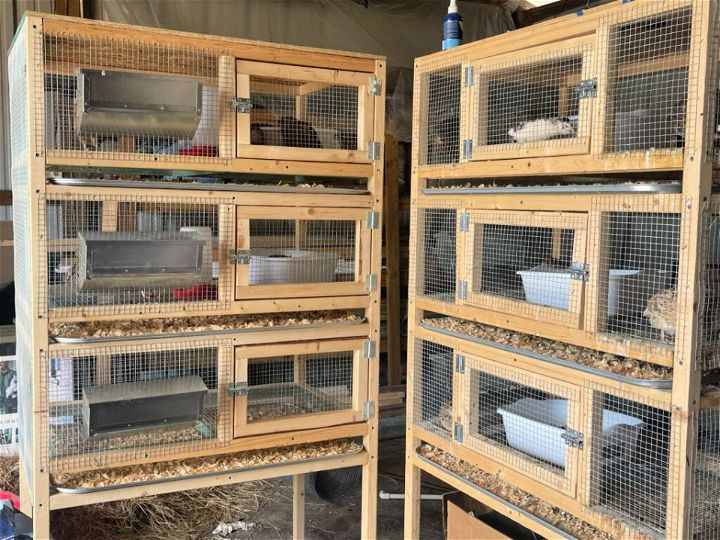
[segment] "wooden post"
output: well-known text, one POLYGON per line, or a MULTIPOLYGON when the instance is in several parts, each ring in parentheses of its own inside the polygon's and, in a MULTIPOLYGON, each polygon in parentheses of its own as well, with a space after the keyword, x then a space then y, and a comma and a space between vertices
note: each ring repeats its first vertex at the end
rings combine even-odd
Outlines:
POLYGON ((386 282, 387 368, 387 382, 389 386, 401 385, 402 379, 401 315, 400 270, 399 211, 398 182, 399 171, 398 166, 398 144, 392 135, 386 133, 385 150, 385 169, 384 200, 385 212, 383 212, 384 222, 386 282))
POLYGON ((304 540, 305 536, 305 474, 295 474, 293 477, 293 536, 294 540, 304 540))

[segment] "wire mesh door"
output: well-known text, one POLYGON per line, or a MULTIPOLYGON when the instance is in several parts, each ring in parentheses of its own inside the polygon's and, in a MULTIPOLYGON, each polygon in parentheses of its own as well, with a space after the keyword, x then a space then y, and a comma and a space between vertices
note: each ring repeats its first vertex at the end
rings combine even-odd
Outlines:
POLYGON ((234 437, 239 437, 257 434, 324 427, 362 421, 364 404, 367 399, 368 381, 367 362, 363 355, 364 340, 337 340, 309 343, 299 343, 235 348, 234 437))
POLYGON ((293 297, 343 296, 367 293, 366 281, 370 268, 370 230, 368 226, 368 211, 358 209, 346 209, 237 207, 236 299, 293 297))
POLYGON ((474 128, 472 159, 480 160, 532 156, 583 154, 589 152, 592 111, 592 103, 596 94, 592 56, 594 41, 592 37, 562 41, 562 50, 557 44, 541 46, 523 52, 524 59, 517 59, 517 53, 493 57, 475 64, 475 78, 473 124, 474 128))
POLYGON ((305 161, 369 162, 368 145, 374 137, 374 96, 370 94, 371 74, 238 60, 237 65, 237 156, 243 158, 291 159, 305 161))
POLYGON ((458 296, 461 303, 503 313, 509 313, 532 319, 575 327, 580 327, 585 277, 585 264, 587 215, 562 212, 485 211, 472 210, 460 219, 467 221, 458 239, 458 262, 461 279, 458 296))
POLYGON ((455 366, 461 365, 459 412, 462 428, 462 445, 491 458, 500 464, 517 470, 570 496, 575 495, 579 454, 581 422, 579 388, 514 367, 510 368, 486 359, 459 352, 460 357, 455 366))
POLYGON ((419 145, 418 154, 420 163, 424 165, 434 165, 459 162, 461 158, 461 143, 462 66, 458 63, 416 74, 416 87, 419 95, 416 99, 420 106, 419 116, 416 121, 419 133, 419 145))
POLYGON ((601 70, 604 121, 599 121, 597 135, 603 139, 604 151, 610 153, 643 152, 655 150, 683 152, 687 126, 686 113, 688 97, 699 90, 697 81, 689 81, 689 68, 692 51, 693 8, 691 2, 643 2, 620 14, 610 16, 600 34, 603 38, 602 47, 607 49, 606 65, 601 70))

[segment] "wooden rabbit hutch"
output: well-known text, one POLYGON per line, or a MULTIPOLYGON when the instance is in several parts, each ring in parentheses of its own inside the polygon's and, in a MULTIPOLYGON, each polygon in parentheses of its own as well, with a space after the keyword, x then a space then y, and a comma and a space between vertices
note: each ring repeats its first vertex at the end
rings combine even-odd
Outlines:
POLYGON ((717 538, 720 483, 717 372, 718 365, 718 196, 712 193, 718 178, 720 25, 717 1, 616 2, 416 60, 408 361, 408 421, 405 536, 418 537, 420 472, 430 473, 546 538, 717 538))
POLYGON ((379 57, 206 36, 27 13, 9 54, 18 327, 18 365, 22 446, 21 473, 23 510, 32 514, 36 538, 49 538, 51 510, 264 478, 294 475, 294 532, 303 536, 304 473, 361 465, 363 484, 362 537, 375 537, 378 360, 384 117, 384 60, 379 57), (149 478, 128 475, 146 465, 163 474, 149 478))

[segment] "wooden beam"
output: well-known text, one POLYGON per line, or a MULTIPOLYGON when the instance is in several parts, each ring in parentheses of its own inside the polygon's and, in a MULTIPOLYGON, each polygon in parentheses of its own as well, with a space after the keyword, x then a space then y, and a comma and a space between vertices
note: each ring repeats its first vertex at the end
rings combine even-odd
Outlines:
POLYGON ((293 477, 293 538, 296 540, 304 540, 305 536, 305 474, 295 474, 293 477))

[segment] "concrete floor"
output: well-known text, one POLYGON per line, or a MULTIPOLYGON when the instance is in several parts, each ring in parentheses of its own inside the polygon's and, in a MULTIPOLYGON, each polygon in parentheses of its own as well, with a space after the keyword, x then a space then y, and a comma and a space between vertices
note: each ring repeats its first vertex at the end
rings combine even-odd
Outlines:
MULTIPOLYGON (((307 494, 306 499, 306 539, 311 540, 334 540, 357 539, 361 512, 359 494, 347 503, 340 506, 325 502, 313 494, 307 494)), ((292 486, 289 478, 274 481, 278 489, 277 496, 249 517, 249 521, 256 523, 259 528, 253 531, 234 533, 233 539, 292 539, 292 486)), ((404 439, 392 439, 381 442, 379 468, 378 489, 396 493, 403 492, 404 452, 404 439)), ((378 500, 378 538, 384 540, 403 539, 403 500, 382 501, 378 500)), ((421 528, 423 540, 438 540, 443 538, 441 501, 424 501, 422 505, 422 519, 421 528)), ((442 493, 442 489, 429 484, 423 491, 430 493, 442 493)))

